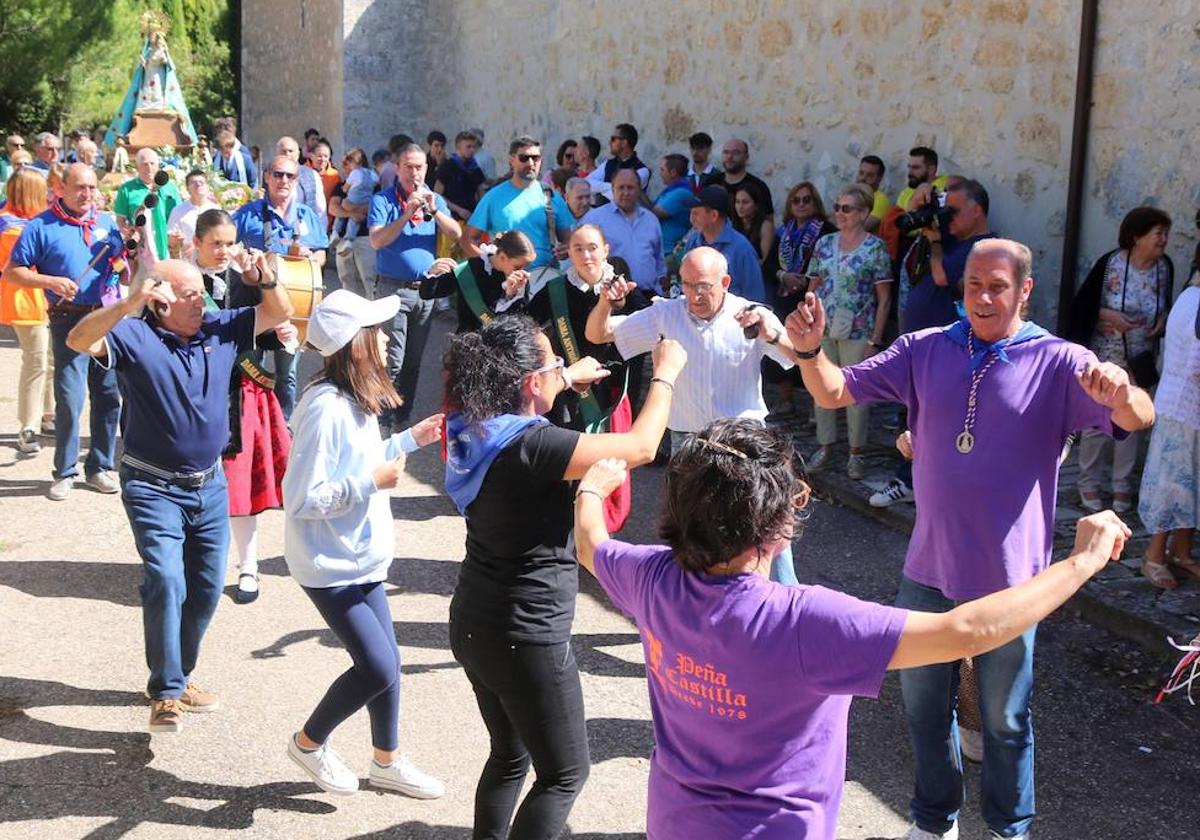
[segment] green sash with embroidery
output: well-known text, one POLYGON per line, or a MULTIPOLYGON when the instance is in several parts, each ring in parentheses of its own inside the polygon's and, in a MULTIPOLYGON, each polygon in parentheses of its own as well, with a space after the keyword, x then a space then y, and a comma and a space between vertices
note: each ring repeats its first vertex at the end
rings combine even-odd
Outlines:
POLYGON ((486 324, 495 319, 496 313, 485 304, 476 278, 469 261, 464 261, 456 266, 454 273, 458 286, 464 300, 472 312, 482 324, 486 324))
MULTIPOLYGON (((553 325, 564 353, 564 358, 568 367, 583 358, 571 324, 565 277, 559 276, 550 280, 547 284, 553 325)), ((606 415, 593 393, 593 388, 589 387, 587 391, 579 394, 580 409, 587 433, 598 433, 608 431, 610 416, 606 415)), ((628 368, 625 372, 625 381, 622 387, 622 397, 628 382, 628 368)), ((615 401, 614 406, 620 402, 619 398, 615 401)))

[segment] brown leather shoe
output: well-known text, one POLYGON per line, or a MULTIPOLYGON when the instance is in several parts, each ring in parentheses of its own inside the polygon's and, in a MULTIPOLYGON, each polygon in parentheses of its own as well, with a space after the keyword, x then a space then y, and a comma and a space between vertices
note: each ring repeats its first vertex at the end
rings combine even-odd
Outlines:
POLYGON ((179 699, 180 705, 183 711, 191 713, 205 713, 212 712, 218 709, 220 705, 218 697, 215 693, 203 690, 192 682, 188 682, 182 695, 179 699))
POLYGON ((150 732, 178 733, 182 728, 182 708, 178 698, 167 698, 160 700, 152 700, 151 705, 149 727, 150 732))

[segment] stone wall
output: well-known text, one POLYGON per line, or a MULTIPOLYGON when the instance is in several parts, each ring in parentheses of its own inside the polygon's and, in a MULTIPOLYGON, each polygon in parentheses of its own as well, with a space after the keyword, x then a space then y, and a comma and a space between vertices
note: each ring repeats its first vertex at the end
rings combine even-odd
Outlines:
MULTIPOLYGON (((853 178, 860 155, 875 152, 889 164, 884 188, 893 196, 903 185, 907 148, 919 142, 939 149, 943 171, 972 175, 989 187, 994 228, 1031 244, 1036 260, 1035 316, 1048 323, 1057 300, 1079 34, 1079 4, 1074 0, 885 1, 751 0, 737 4, 703 0, 651 3, 628 0, 463 0, 441 4, 418 0, 344 0, 344 123, 347 142, 376 148, 398 129, 418 136, 435 127, 449 134, 473 124, 487 129, 489 149, 503 162, 507 139, 519 132, 541 137, 550 151, 565 137, 593 134, 605 143, 615 122, 632 121, 641 131, 640 155, 649 162, 667 150, 686 151, 686 136, 697 129, 710 132, 718 141, 740 135, 752 146, 750 169, 768 180, 778 197, 796 180, 812 179, 829 202, 840 185, 853 178)), ((1161 205, 1177 219, 1170 253, 1185 266, 1196 238, 1191 216, 1200 195, 1200 159, 1193 136, 1200 107, 1200 41, 1195 30, 1200 17, 1194 0, 1174 0, 1151 4, 1103 4, 1081 265, 1112 245, 1121 215, 1144 200, 1161 205)), ((280 112, 278 120, 291 126, 324 121, 280 112)))
POLYGON ((243 143, 261 146, 264 158, 269 158, 279 137, 290 134, 302 143, 303 132, 309 127, 318 127, 339 150, 344 142, 342 127, 343 93, 342 0, 247 0, 241 3, 243 37, 240 130, 243 143))

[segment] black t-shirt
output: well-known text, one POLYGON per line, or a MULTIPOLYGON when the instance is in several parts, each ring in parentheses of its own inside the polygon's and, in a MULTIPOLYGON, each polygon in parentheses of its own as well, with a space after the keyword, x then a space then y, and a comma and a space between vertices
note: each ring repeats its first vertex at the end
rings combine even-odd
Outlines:
POLYGON ((747 172, 740 181, 730 183, 726 181, 726 172, 713 172, 705 182, 705 185, 720 185, 727 190, 729 197, 728 215, 733 218, 735 214, 734 201, 736 191, 744 186, 749 189, 760 207, 767 216, 772 216, 774 212, 774 206, 769 186, 761 179, 747 172))
MULTIPOLYGON (((420 299, 435 299, 448 297, 458 292, 457 305, 458 324, 455 332, 461 333, 478 330, 481 326, 481 322, 467 302, 466 295, 459 291, 459 282, 454 270, 442 274, 429 276, 422 279, 419 291, 420 299)), ((503 285, 507 277, 495 267, 490 273, 486 272, 481 258, 476 257, 468 260, 485 306, 495 312, 495 307, 505 296, 503 285)), ((501 314, 518 314, 524 311, 524 301, 517 301, 501 314)))
POLYGON ((578 573, 573 536, 573 484, 562 479, 579 439, 579 433, 543 423, 532 427, 502 450, 489 467, 478 494, 466 511, 466 553, 450 608, 451 621, 502 634, 506 638, 517 642, 550 644, 568 640, 574 615, 578 573))
POLYGON ((446 200, 469 210, 474 210, 478 202, 477 194, 479 187, 486 179, 478 165, 468 168, 453 157, 449 157, 438 167, 432 183, 440 181, 443 185, 443 196, 446 200))

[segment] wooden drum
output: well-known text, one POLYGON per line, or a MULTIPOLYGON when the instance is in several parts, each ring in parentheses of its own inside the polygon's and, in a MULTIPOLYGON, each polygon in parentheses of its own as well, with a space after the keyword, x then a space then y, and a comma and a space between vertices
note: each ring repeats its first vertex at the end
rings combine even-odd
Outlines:
POLYGON ((271 268, 278 282, 286 289, 294 310, 291 320, 296 326, 298 333, 298 341, 302 345, 306 338, 308 320, 312 312, 322 299, 324 293, 322 271, 317 263, 305 257, 293 257, 272 252, 270 258, 271 268))

